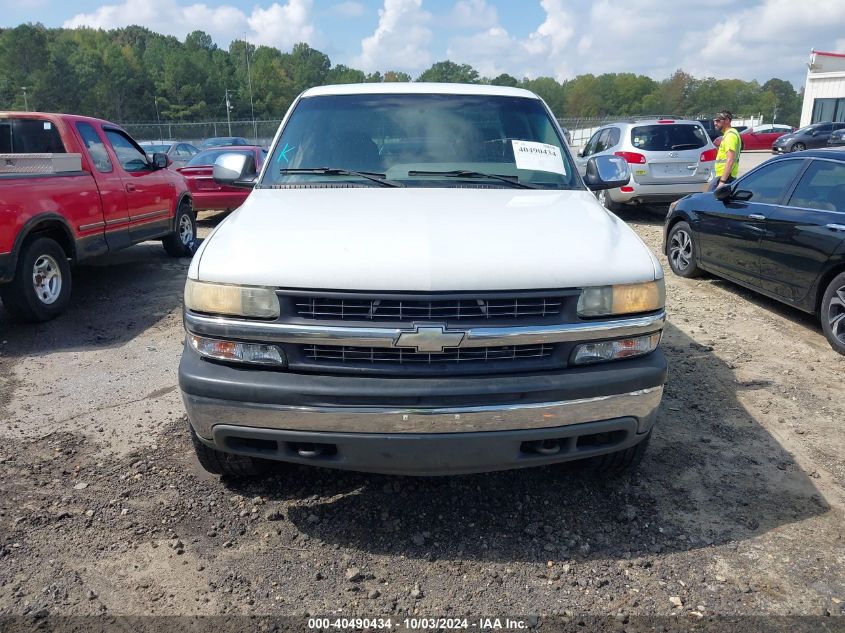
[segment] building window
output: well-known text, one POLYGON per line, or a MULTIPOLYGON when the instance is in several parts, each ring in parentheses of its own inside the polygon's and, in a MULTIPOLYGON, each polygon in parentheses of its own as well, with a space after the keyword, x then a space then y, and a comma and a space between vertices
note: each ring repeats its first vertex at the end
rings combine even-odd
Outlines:
POLYGON ((814 102, 811 123, 831 121, 838 122, 845 122, 845 98, 816 98, 814 102))

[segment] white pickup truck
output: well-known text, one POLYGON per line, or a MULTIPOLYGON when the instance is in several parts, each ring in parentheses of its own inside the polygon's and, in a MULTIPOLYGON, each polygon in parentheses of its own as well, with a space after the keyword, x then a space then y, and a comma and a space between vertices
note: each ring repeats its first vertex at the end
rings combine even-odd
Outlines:
POLYGON ((417 475, 459 474, 585 460, 606 471, 628 467, 640 460, 651 433, 668 369, 659 345, 665 317, 663 273, 657 259, 626 224, 601 206, 591 191, 621 186, 630 179, 626 161, 609 155, 590 159, 583 178, 576 169, 558 124, 543 101, 530 91, 492 86, 389 83, 319 87, 304 92, 289 109, 259 175, 249 157, 225 154, 215 163, 214 176, 220 182, 253 188, 245 204, 220 223, 194 256, 185 289, 186 343, 178 375, 199 462, 212 473, 244 477, 264 471, 272 460, 363 471, 417 475))

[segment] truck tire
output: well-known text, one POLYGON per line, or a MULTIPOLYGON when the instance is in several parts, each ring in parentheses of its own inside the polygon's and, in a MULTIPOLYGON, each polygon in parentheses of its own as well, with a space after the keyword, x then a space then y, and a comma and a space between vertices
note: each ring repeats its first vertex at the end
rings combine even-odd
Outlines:
POLYGON ((189 427, 191 439, 199 464, 209 473, 226 476, 233 478, 246 478, 257 477, 265 474, 271 469, 273 464, 271 461, 223 452, 210 447, 199 440, 193 428, 189 427))
POLYGON ((598 456, 589 460, 589 467, 593 472, 600 473, 604 475, 615 475, 634 470, 640 463, 647 449, 651 436, 651 431, 649 431, 645 438, 635 445, 621 451, 598 456))
POLYGON ((192 255, 193 252, 191 246, 197 236, 197 227, 195 214, 189 201, 183 201, 178 208, 174 222, 175 230, 162 239, 163 246, 168 255, 175 257, 183 257, 192 255))
POLYGON ((832 279, 825 290, 820 307, 820 319, 823 332, 833 350, 845 356, 845 271, 832 279))
POLYGON ((65 310, 69 302, 71 291, 71 273, 66 252, 54 239, 47 237, 32 237, 24 243, 18 260, 14 278, 10 283, 0 286, 0 296, 7 311, 18 320, 34 322, 43 322, 54 318, 65 310))

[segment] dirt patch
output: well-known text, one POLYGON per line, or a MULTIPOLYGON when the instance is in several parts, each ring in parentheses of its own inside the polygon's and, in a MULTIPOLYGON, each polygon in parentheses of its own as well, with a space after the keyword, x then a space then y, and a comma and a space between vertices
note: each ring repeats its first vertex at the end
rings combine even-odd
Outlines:
MULTIPOLYGON (((178 299, 188 263, 159 256, 160 245, 144 245, 125 252, 117 262, 77 269, 80 292, 67 317, 31 329, 4 322, 0 409, 6 416, 0 460, 0 612, 7 614, 196 614, 565 614, 680 615, 693 620, 723 615, 840 615, 845 594, 843 381, 845 360, 829 349, 815 321, 718 279, 684 280, 667 273, 669 323, 663 342, 670 364, 670 377, 653 442, 637 474, 608 481, 567 469, 542 469, 440 479, 402 478, 284 467, 263 480, 237 484, 208 475, 194 461, 175 380, 182 338, 178 299)), ((661 218, 643 210, 625 217, 656 252, 661 245, 661 218)))

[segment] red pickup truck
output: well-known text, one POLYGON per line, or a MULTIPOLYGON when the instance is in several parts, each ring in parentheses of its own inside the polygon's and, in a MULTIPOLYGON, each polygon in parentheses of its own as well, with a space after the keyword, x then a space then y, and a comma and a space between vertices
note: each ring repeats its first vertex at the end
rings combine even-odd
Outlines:
POLYGON ((122 128, 106 121, 77 115, 24 112, 0 112, 0 297, 5 308, 18 319, 43 322, 57 316, 68 305, 71 289, 70 263, 148 240, 161 239, 166 251, 173 256, 189 256, 197 229, 190 193, 182 176, 167 168, 167 155, 155 154, 151 159, 122 128))

